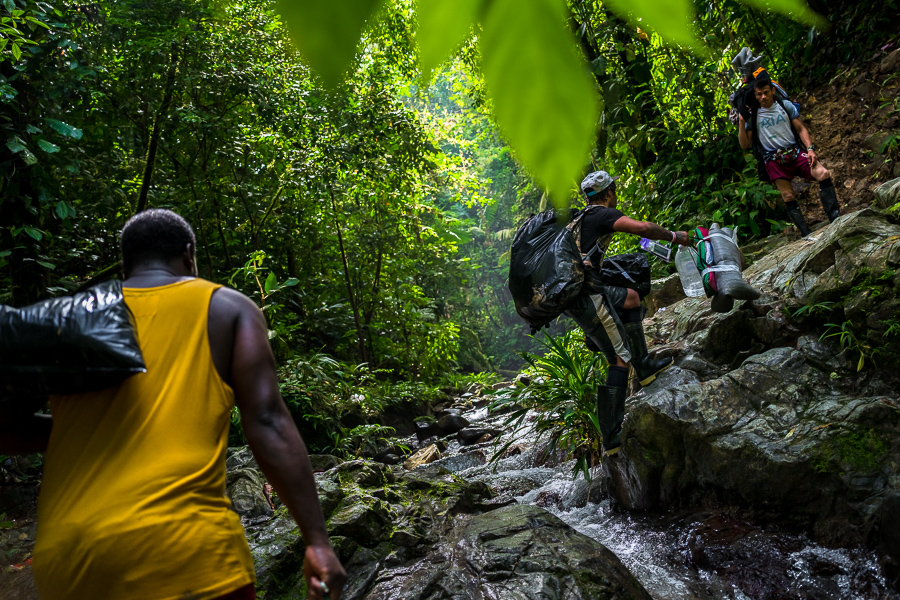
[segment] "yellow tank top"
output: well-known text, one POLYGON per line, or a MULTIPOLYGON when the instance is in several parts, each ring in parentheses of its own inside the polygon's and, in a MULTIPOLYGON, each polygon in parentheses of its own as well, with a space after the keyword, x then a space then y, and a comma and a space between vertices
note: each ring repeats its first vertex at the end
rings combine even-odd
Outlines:
POLYGON ((137 333, 148 371, 100 392, 51 398, 53 428, 46 455, 38 509, 38 531, 32 564, 41 600, 204 600, 228 593, 255 581, 253 563, 240 521, 225 493, 225 453, 234 394, 215 369, 208 342, 207 319, 210 296, 220 286, 199 278, 154 288, 124 288, 124 298, 135 316, 137 333))

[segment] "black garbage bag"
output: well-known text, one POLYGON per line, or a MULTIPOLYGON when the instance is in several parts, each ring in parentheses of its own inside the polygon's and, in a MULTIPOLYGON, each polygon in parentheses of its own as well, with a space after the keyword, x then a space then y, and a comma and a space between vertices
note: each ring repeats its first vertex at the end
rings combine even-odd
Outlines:
POLYGON ((573 231, 583 213, 579 213, 570 221, 560 221, 555 211, 549 210, 530 217, 518 230, 512 244, 510 260, 509 286, 518 314, 532 327, 532 334, 549 323, 563 312, 568 304, 580 291, 584 278, 584 270, 580 251, 573 231))
POLYGON ((37 303, 20 309, 0 305, 0 400, 56 394, 72 394, 103 389, 119 383, 131 375, 147 371, 135 334, 133 316, 124 301, 121 282, 111 281, 91 288, 86 291, 37 303))
POLYGON ((600 286, 614 286, 634 289, 642 300, 651 290, 652 283, 651 276, 651 269, 646 254, 642 253, 633 253, 604 257, 600 270, 588 269, 584 287, 591 293, 602 293, 600 286))

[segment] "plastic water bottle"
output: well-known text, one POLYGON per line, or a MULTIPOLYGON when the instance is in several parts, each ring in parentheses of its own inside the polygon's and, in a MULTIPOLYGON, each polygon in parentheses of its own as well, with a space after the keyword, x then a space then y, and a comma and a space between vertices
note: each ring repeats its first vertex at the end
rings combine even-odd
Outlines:
POLYGON ((656 256, 667 262, 671 262, 672 258, 672 248, 661 243, 645 238, 640 238, 640 247, 647 252, 656 256))
POLYGON ((696 265, 695 258, 695 251, 688 247, 680 246, 677 251, 675 257, 676 268, 679 275, 684 292, 689 297, 696 297, 705 296, 705 292, 702 277, 696 265))

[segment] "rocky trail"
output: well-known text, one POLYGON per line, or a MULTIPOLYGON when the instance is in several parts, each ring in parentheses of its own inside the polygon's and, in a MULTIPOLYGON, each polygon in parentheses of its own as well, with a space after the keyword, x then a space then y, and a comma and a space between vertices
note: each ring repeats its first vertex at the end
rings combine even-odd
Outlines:
MULTIPOLYGON (((875 203, 873 189, 881 183, 900 176, 900 60, 900 49, 890 44, 863 63, 846 66, 827 83, 807 89, 791 91, 793 100, 800 103, 801 118, 809 129, 821 160, 830 169, 837 188, 842 215, 856 211, 875 203)), ((810 225, 827 221, 818 199, 818 184, 814 183, 797 198, 810 225)))

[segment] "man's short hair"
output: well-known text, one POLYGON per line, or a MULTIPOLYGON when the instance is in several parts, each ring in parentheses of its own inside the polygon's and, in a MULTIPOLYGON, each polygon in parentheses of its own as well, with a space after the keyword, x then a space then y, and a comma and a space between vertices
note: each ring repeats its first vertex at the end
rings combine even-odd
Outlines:
POLYGON ((772 86, 772 81, 770 77, 766 77, 756 79, 754 85, 754 89, 761 89, 767 86, 772 86))
POLYGON ((194 232, 185 219, 171 210, 161 209, 149 209, 137 214, 126 222, 120 235, 120 244, 124 269, 127 274, 134 266, 155 260, 167 262, 181 257, 190 243, 196 249, 196 240, 194 232))

